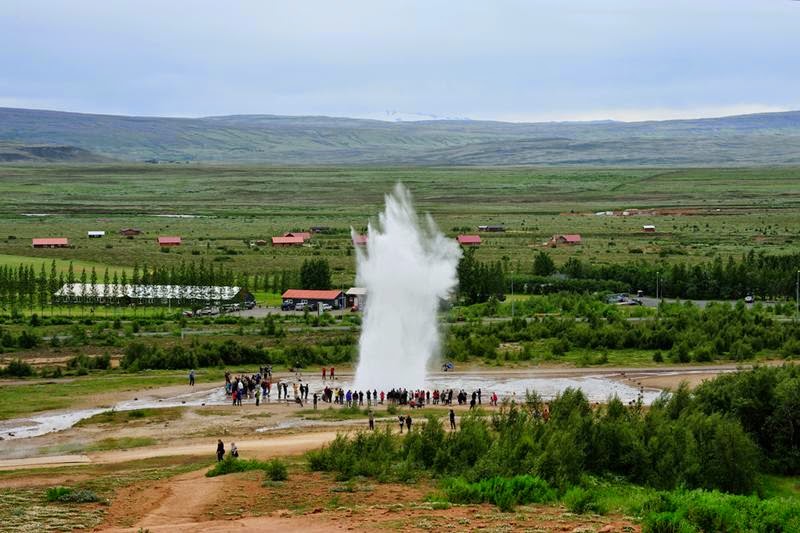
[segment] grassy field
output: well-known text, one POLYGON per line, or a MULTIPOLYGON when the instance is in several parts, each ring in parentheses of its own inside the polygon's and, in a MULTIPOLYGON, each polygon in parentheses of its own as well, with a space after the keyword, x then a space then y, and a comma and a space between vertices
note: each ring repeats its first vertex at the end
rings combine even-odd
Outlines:
POLYGON ((415 168, 301 168, 157 165, 125 166, 0 166, 0 263, 17 261, 17 256, 45 262, 74 260, 76 269, 131 268, 135 262, 164 265, 202 259, 248 273, 263 273, 298 268, 306 258, 323 257, 331 263, 335 285, 348 286, 353 283, 355 261, 349 234, 351 226, 361 232, 382 208, 383 196, 398 180, 410 188, 420 211, 430 213, 446 233, 474 232, 479 224, 504 224, 509 231, 501 234, 484 234, 478 259, 507 261, 510 270, 529 271, 533 255, 553 233, 581 233, 583 245, 548 249, 558 264, 573 255, 601 264, 634 261, 701 261, 715 255, 738 256, 751 249, 773 253, 797 251, 796 215, 800 202, 800 168, 716 169, 641 169, 415 168), (315 236, 306 246, 295 248, 250 247, 249 242, 313 226, 329 226, 334 233, 315 236), (69 236, 72 248, 32 250, 31 237, 69 236), (155 243, 158 235, 182 235, 184 244, 164 254, 155 243), (595 216, 596 211, 652 208, 652 214, 633 216, 595 216), (128 240, 117 233, 123 227, 140 227, 145 234, 128 240), (87 239, 87 230, 106 230, 105 239, 87 239), (657 233, 642 233, 643 224, 656 224, 657 233), (196 218, 175 218, 162 215, 192 215, 196 218), (23 216, 27 213, 49 214, 45 216, 23 216))

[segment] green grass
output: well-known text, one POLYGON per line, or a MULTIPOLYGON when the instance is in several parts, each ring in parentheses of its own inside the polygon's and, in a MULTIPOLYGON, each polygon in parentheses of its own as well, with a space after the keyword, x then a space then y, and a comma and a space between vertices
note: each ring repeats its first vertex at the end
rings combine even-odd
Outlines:
MULTIPOLYGON (((0 420, 19 417, 42 411, 72 407, 80 407, 81 402, 88 397, 103 393, 112 393, 186 383, 186 371, 146 371, 128 374, 116 371, 94 373, 85 377, 48 380, 29 383, 18 381, 13 384, 4 384, 0 389, 0 420), (19 401, 20 395, 24 395, 26 399, 23 403, 19 401)), ((198 372, 198 380, 222 383, 224 371, 216 369, 206 369, 198 372)))
POLYGON ((140 447, 150 446, 157 443, 156 439, 149 437, 122 437, 118 438, 106 438, 90 443, 74 442, 44 447, 40 449, 40 453, 47 455, 71 454, 91 452, 130 449, 140 447))
POLYGON ((106 268, 110 269, 108 274, 112 277, 115 272, 119 277, 124 271, 129 277, 133 270, 128 267, 123 267, 106 264, 101 262, 78 260, 73 261, 55 258, 43 257, 32 257, 29 255, 16 255, 0 254, 0 267, 5 266, 17 267, 21 263, 34 266, 37 276, 43 264, 49 276, 53 260, 55 260, 57 273, 67 274, 69 269, 70 262, 72 262, 74 271, 77 276, 83 268, 90 274, 92 268, 95 268, 98 277, 102 277, 106 268))
POLYGON ((106 411, 80 421, 75 426, 110 425, 127 424, 139 422, 151 424, 152 423, 161 423, 178 419, 183 416, 185 409, 178 407, 170 408, 148 408, 125 411, 106 411))

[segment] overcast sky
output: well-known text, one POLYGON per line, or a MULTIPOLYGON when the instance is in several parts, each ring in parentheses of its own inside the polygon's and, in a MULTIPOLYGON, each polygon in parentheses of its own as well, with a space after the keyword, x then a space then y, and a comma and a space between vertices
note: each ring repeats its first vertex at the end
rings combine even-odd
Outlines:
POLYGON ((800 109, 800 2, 789 0, 455 0, 447 1, 245 0, 2 0, 0 7, 0 106, 139 115, 201 116, 242 113, 309 114, 381 118, 415 118, 414 114, 515 121, 599 119, 637 120, 721 115, 762 111, 800 109))

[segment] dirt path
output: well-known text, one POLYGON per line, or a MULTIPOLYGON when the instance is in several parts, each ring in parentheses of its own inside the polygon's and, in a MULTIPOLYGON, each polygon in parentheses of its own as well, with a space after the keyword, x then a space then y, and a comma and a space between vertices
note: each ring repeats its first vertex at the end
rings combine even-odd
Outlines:
MULTIPOLYGON (((106 464, 121 463, 150 458, 183 455, 201 456, 206 455, 213 459, 216 448, 216 439, 207 440, 186 445, 145 447, 119 451, 101 452, 77 455, 48 456, 20 459, 0 460, 0 470, 9 470, 66 466, 72 466, 76 464, 106 464)), ((309 432, 268 438, 236 441, 241 455, 247 457, 266 457, 297 454, 316 448, 332 440, 337 435, 334 430, 324 432, 309 432)))

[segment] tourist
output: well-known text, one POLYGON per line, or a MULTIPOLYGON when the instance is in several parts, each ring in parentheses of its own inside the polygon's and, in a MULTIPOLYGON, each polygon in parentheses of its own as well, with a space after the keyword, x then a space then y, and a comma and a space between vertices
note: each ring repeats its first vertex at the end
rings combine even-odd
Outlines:
POLYGON ((256 388, 255 395, 256 406, 260 406, 261 390, 260 388, 256 388))
POLYGON ((333 380, 335 379, 334 374, 334 367, 330 367, 330 379, 333 380))
POLYGON ((225 454, 225 450, 223 442, 220 438, 218 441, 216 454, 217 456, 217 461, 219 462, 223 460, 225 454))
POLYGON ((326 367, 323 367, 322 370, 322 380, 325 381, 326 377, 326 367))
POLYGON ((189 385, 192 387, 194 387, 195 383, 195 374, 193 369, 192 369, 189 374, 189 385))
POLYGON ((479 388, 477 392, 477 395, 478 405, 481 405, 482 402, 481 401, 482 392, 480 388, 479 388))
POLYGON ((384 401, 385 395, 384 391, 381 391, 380 394, 380 404, 383 405, 384 401))
POLYGON ((405 423, 405 418, 403 415, 399 415, 398 419, 399 421, 399 426, 401 435, 403 432, 404 427, 405 423))
POLYGON ((317 393, 314 393, 313 396, 313 407, 315 410, 317 409, 318 397, 317 393))
POLYGON ((408 432, 411 432, 412 426, 412 418, 409 414, 407 417, 406 415, 406 424, 408 432))
POLYGON ((371 406, 371 403, 372 395, 370 390, 368 390, 367 393, 367 405, 370 406, 371 406))
POLYGON ((238 458, 239 456, 238 449, 233 441, 231 444, 231 449, 230 453, 233 458, 238 458))
POLYGON ((234 390, 231 395, 232 397, 232 405, 235 406, 237 405, 237 392, 238 391, 234 390))
POLYGON ((374 430, 374 414, 371 408, 369 411, 368 418, 369 426, 369 430, 374 430))
POLYGON ((450 409, 449 413, 450 427, 451 430, 456 430, 455 414, 453 409, 450 409))

